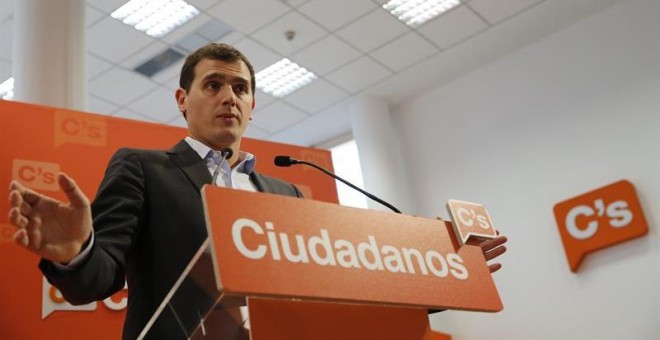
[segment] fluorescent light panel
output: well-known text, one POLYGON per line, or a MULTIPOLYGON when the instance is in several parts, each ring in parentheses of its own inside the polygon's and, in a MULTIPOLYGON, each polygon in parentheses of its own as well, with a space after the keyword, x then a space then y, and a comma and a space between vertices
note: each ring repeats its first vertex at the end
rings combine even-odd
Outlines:
POLYGON ((195 7, 182 0, 131 0, 113 12, 111 16, 153 37, 161 37, 195 17, 200 13, 195 7))
POLYGON ((309 71, 286 58, 284 58, 274 64, 259 72, 255 75, 257 88, 276 97, 281 98, 303 86, 308 84, 318 77, 315 74, 309 71))
POLYGON ((405 24, 414 28, 419 26, 431 19, 457 6, 461 3, 460 0, 391 0, 382 6, 387 10, 405 24))
POLYGON ((15 78, 11 77, 6 80, 0 84, 0 98, 8 100, 13 98, 14 92, 13 94, 14 86, 14 79, 15 78))

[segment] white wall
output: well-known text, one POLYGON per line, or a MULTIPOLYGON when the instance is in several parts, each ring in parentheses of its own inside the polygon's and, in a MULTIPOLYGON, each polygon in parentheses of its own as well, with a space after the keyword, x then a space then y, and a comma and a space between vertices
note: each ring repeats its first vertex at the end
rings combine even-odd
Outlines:
POLYGON ((506 309, 496 314, 450 311, 431 316, 433 328, 451 333, 457 339, 660 339, 660 239, 658 233, 660 210, 660 0, 629 0, 611 7, 489 65, 406 103, 395 110, 394 119, 405 141, 403 150, 411 167, 411 185, 418 204, 415 213, 424 216, 447 215, 444 205, 450 197, 484 203, 495 223, 509 237, 508 252, 502 259, 504 266, 494 277, 506 309), (648 236, 588 255, 578 274, 570 273, 552 211, 553 204, 624 178, 635 184, 649 225, 648 236))

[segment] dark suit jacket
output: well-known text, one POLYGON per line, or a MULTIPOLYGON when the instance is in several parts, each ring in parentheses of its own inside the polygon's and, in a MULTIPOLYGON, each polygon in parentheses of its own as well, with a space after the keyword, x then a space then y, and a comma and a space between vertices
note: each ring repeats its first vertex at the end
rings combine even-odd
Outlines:
MULTIPOLYGON (((42 261, 39 266, 49 281, 60 290, 68 301, 74 304, 83 304, 106 298, 124 287, 124 278, 128 284, 128 308, 123 331, 123 339, 134 339, 140 332, 190 260, 207 236, 200 190, 203 185, 211 182, 211 176, 203 160, 184 140, 168 151, 119 149, 112 158, 92 206, 95 240, 90 254, 76 271, 64 273, 56 270, 49 261, 42 261)), ((253 172, 250 178, 259 191, 301 197, 301 193, 291 184, 253 172)))

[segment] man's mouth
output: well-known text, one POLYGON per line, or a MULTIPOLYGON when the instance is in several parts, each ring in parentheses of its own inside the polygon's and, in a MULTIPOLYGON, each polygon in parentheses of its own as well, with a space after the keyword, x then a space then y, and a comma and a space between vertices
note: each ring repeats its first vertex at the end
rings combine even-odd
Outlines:
POLYGON ((224 114, 220 114, 218 117, 223 119, 224 120, 238 119, 238 116, 234 114, 230 113, 226 113, 224 114))

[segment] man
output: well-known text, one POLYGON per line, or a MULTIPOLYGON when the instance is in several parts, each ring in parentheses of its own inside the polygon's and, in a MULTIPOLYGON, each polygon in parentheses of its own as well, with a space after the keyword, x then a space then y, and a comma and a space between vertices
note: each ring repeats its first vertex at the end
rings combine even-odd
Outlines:
POLYGON ((129 286, 128 308, 123 334, 124 338, 135 338, 140 332, 206 237, 206 232, 200 192, 202 185, 212 182, 212 173, 219 165, 209 161, 211 149, 217 151, 230 147, 234 154, 221 165, 226 171, 219 176, 219 185, 301 197, 300 192, 292 185, 254 172, 254 156, 240 152, 241 138, 252 115, 255 85, 253 68, 245 56, 229 45, 213 44, 204 47, 189 56, 183 66, 175 101, 188 122, 189 137, 167 151, 156 151, 121 149, 113 156, 91 209, 87 200, 73 180, 64 174, 58 175, 58 181, 71 202, 67 205, 35 193, 14 182, 11 186, 10 222, 19 227, 14 240, 44 259, 39 266, 51 283, 60 289, 70 303, 81 304, 104 298, 123 288, 125 277, 129 286), (88 249, 82 258, 78 255, 88 249), (94 230, 93 241, 91 236, 92 226, 94 230))
MULTIPOLYGON (((70 303, 81 304, 106 298, 124 287, 124 279, 128 284, 128 307, 123 333, 125 339, 136 338, 206 237, 206 232, 200 190, 204 184, 211 183, 213 173, 221 167, 217 185, 301 197, 300 192, 291 184, 259 174, 253 170, 255 157, 240 151, 241 138, 251 118, 254 106, 255 78, 251 64, 242 53, 230 46, 222 44, 209 44, 188 56, 182 68, 180 86, 175 95, 179 109, 187 120, 189 136, 167 151, 121 149, 112 157, 91 209, 89 202, 73 180, 63 173, 58 174, 58 183, 69 199, 67 204, 29 190, 16 182, 11 182, 9 221, 18 228, 14 236, 14 241, 41 257, 40 268, 51 283, 58 288, 70 303), (217 152, 230 147, 234 154, 221 164, 216 164, 217 152)), ((168 325, 158 324, 153 331, 154 338, 180 338, 182 334, 171 329, 173 322, 168 325)), ((499 240, 483 250, 492 257, 497 257, 504 247, 495 248, 505 241, 499 240)))

